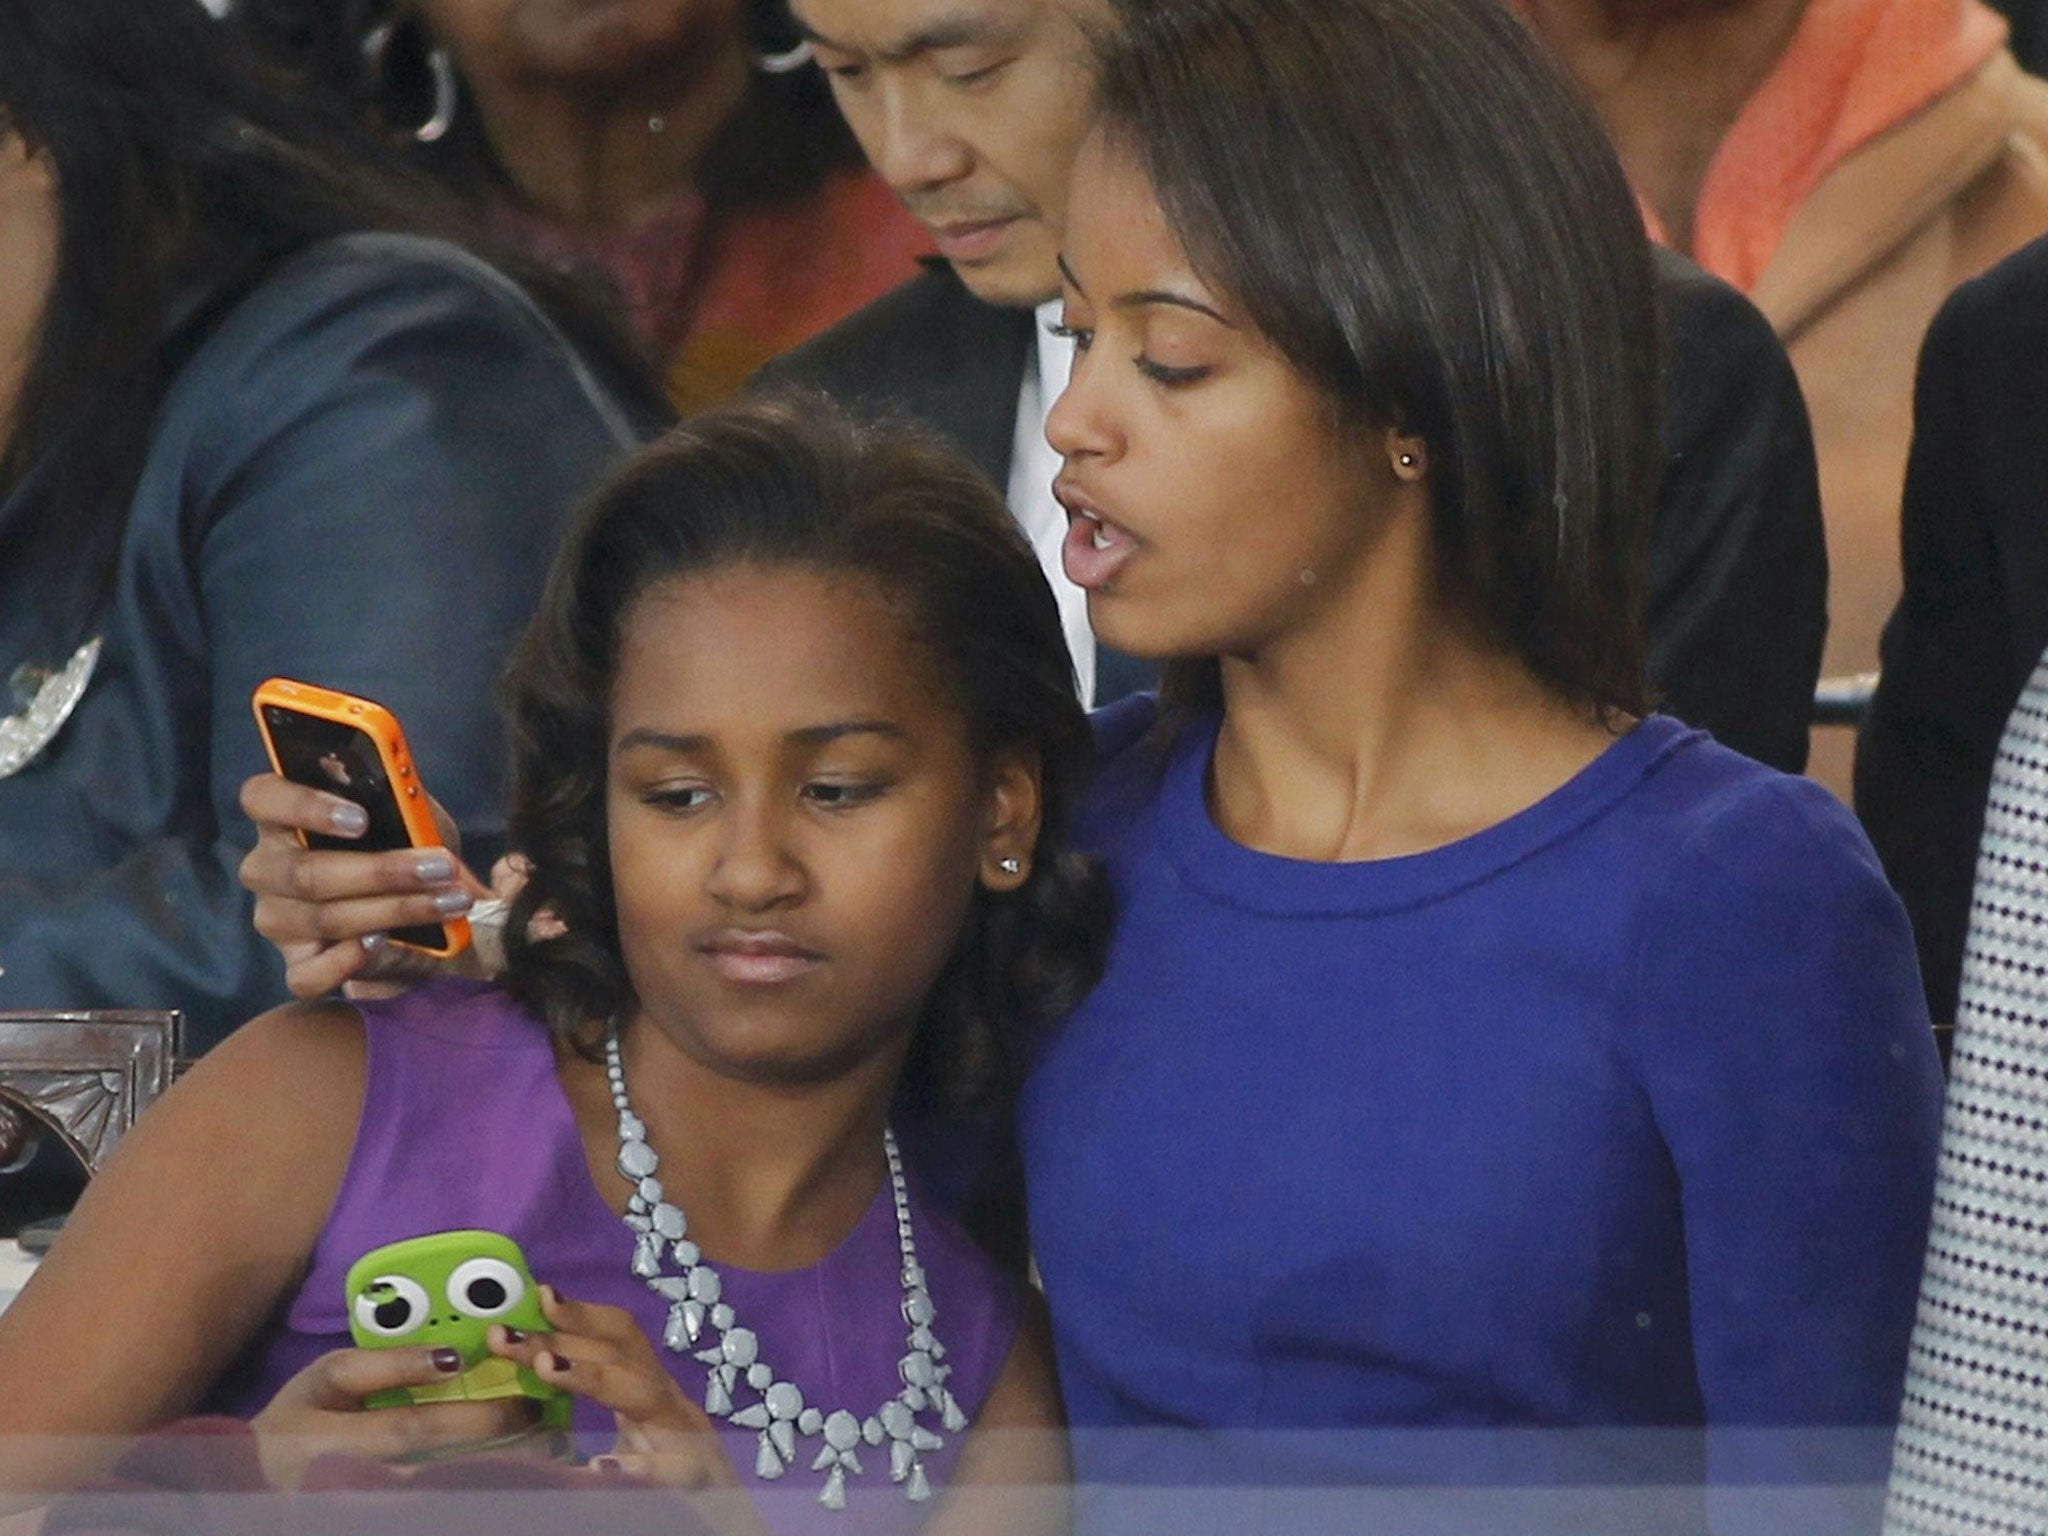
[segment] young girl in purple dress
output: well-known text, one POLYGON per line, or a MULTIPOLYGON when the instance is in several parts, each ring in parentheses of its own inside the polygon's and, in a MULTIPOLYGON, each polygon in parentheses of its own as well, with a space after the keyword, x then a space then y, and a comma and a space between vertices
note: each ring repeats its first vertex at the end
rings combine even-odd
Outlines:
POLYGON ((0 1323, 0 1435, 105 1436, 144 1432, 199 1407, 255 1416, 268 1459, 288 1469, 300 1439, 381 1455, 480 1441, 521 1427, 516 1403, 361 1410, 370 1392, 439 1380, 454 1366, 425 1349, 349 1350, 344 1274, 370 1248, 434 1231, 488 1227, 523 1245, 554 1333, 492 1335, 493 1347, 573 1394, 579 1433, 618 1432, 609 1460, 677 1482, 747 1487, 777 1509, 847 1509, 835 1530, 908 1528, 942 1482, 1059 1478, 1057 1437, 984 1434, 1058 1424, 1047 1347, 1014 1286, 907 1182, 889 1123, 893 1104, 962 1112, 999 1103, 1015 1084, 1022 1033, 1065 1009, 1098 972, 1107 924, 1100 872, 1056 852, 1089 750, 1052 599, 1002 506, 965 465, 911 433, 850 425, 822 407, 756 407, 701 419, 645 453, 596 497, 574 529, 508 678, 517 840, 531 866, 513 915, 503 987, 443 979, 395 1000, 286 1007, 237 1031, 147 1116, 89 1192, 42 1271, 0 1323))

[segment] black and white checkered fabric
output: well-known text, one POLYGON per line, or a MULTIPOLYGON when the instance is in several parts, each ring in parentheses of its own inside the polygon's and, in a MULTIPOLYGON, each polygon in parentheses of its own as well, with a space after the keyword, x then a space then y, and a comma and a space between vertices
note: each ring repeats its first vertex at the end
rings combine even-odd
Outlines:
POLYGON ((1885 1532, 1972 1536, 2048 1533, 2048 658, 2043 658, 2008 723, 1996 762, 1977 866, 1930 1234, 1886 1509, 1885 1532))

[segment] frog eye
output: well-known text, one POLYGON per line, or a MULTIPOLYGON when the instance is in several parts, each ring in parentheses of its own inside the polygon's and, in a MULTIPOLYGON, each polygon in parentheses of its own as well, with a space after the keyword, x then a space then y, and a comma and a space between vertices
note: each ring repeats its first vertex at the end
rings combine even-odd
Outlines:
POLYGON ((359 1294, 354 1301, 354 1320, 367 1332, 381 1338, 399 1338, 411 1333, 428 1321, 430 1305, 426 1290, 415 1281, 400 1274, 375 1277, 359 1294))
POLYGON ((447 1283, 448 1300, 457 1312, 469 1317, 486 1320, 502 1317, 514 1309, 525 1296, 526 1283, 519 1271, 509 1263, 491 1256, 468 1259, 455 1268, 447 1283))

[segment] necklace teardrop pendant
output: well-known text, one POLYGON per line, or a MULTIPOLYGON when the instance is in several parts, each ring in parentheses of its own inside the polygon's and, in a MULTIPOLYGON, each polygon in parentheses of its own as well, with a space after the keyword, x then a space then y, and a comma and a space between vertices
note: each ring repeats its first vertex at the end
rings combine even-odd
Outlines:
POLYGON ((807 1402, 800 1388, 776 1376, 754 1332, 740 1325, 717 1272, 685 1234, 688 1220, 657 1177, 659 1161, 627 1096, 616 1020, 608 1031, 604 1058, 619 1129, 618 1171, 633 1187, 633 1207, 624 1219, 634 1239, 630 1270, 668 1305, 661 1342, 670 1353, 690 1355, 707 1369, 703 1403, 706 1415, 758 1433, 755 1475, 763 1481, 779 1481, 807 1441, 822 1441, 810 1469, 827 1472, 818 1502, 827 1509, 845 1508, 847 1478, 864 1474, 856 1447, 889 1445, 889 1476, 914 1503, 930 1500, 931 1488, 921 1457, 943 1447, 942 1435, 918 1422, 919 1413, 931 1413, 949 1433, 966 1428, 966 1416, 942 1383, 952 1373, 935 1330, 936 1312, 918 1256, 902 1158, 891 1131, 884 1129, 884 1150, 898 1241, 904 1350, 897 1363, 903 1389, 864 1418, 844 1408, 827 1411, 807 1402), (741 1406, 732 1395, 742 1381, 757 1397, 741 1406), (664 1250, 671 1250, 680 1273, 664 1273, 664 1250), (708 1347, 696 1348, 707 1326, 717 1337, 708 1347))

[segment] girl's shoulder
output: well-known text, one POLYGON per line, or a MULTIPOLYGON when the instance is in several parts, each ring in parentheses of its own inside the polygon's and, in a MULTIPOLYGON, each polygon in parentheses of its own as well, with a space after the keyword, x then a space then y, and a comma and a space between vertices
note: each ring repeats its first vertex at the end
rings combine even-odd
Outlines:
POLYGON ((358 1000, 352 1004, 372 1042, 412 1042, 411 1049, 431 1051, 492 1052, 552 1056, 551 1038, 546 1026, 497 983, 457 978, 438 978, 386 998, 358 1000))
POLYGON ((1857 1015, 1857 1034, 1893 1032, 1917 1050, 1930 1039, 1907 916, 1866 836, 1848 808, 1819 783, 1762 766, 1696 734, 1643 787, 1643 818, 1630 831, 1643 890, 1636 914, 1635 971, 1650 1013, 1720 1011, 1731 1028, 1757 1017, 1757 999, 1772 999, 1766 1012, 1780 1018, 1799 1016, 1802 1008, 1857 1015))
POLYGON ((211 1103, 253 1111, 261 1105, 285 1106, 301 1125, 326 1124, 343 1150, 383 1123, 401 1122, 424 1109, 432 1117, 463 1084, 479 1084, 478 1099, 498 1098, 552 1078, 554 1059, 551 1035, 504 991, 486 983, 440 979, 386 999, 295 1003, 272 1010, 236 1030, 193 1068, 191 1087, 211 1103))
POLYGON ((254 1111, 271 1102, 291 1105, 294 1117, 329 1118, 351 1127, 360 1104, 366 1057, 365 1028, 355 1006, 336 1000, 287 1003, 248 1021, 194 1063, 178 1085, 185 1099, 254 1111), (322 1114, 325 1106, 332 1106, 332 1116, 322 1114))
POLYGON ((364 1035, 363 1112, 357 1150, 371 1142, 402 1148, 424 1142, 514 1142, 529 1131, 540 1108, 562 1104, 556 1053, 552 1033, 501 987, 488 983, 451 979, 435 981, 390 998, 357 1003, 364 1035))
POLYGON ((1657 721, 1656 726, 1672 735, 1672 748, 1645 781, 1642 812, 1659 823, 1660 841, 1681 866, 1704 876, 1715 873, 1744 882, 1759 882, 1782 888, 1817 879, 1873 879, 1885 882, 1877 858, 1854 815, 1835 795, 1811 779, 1767 767, 1674 722, 1657 721))

